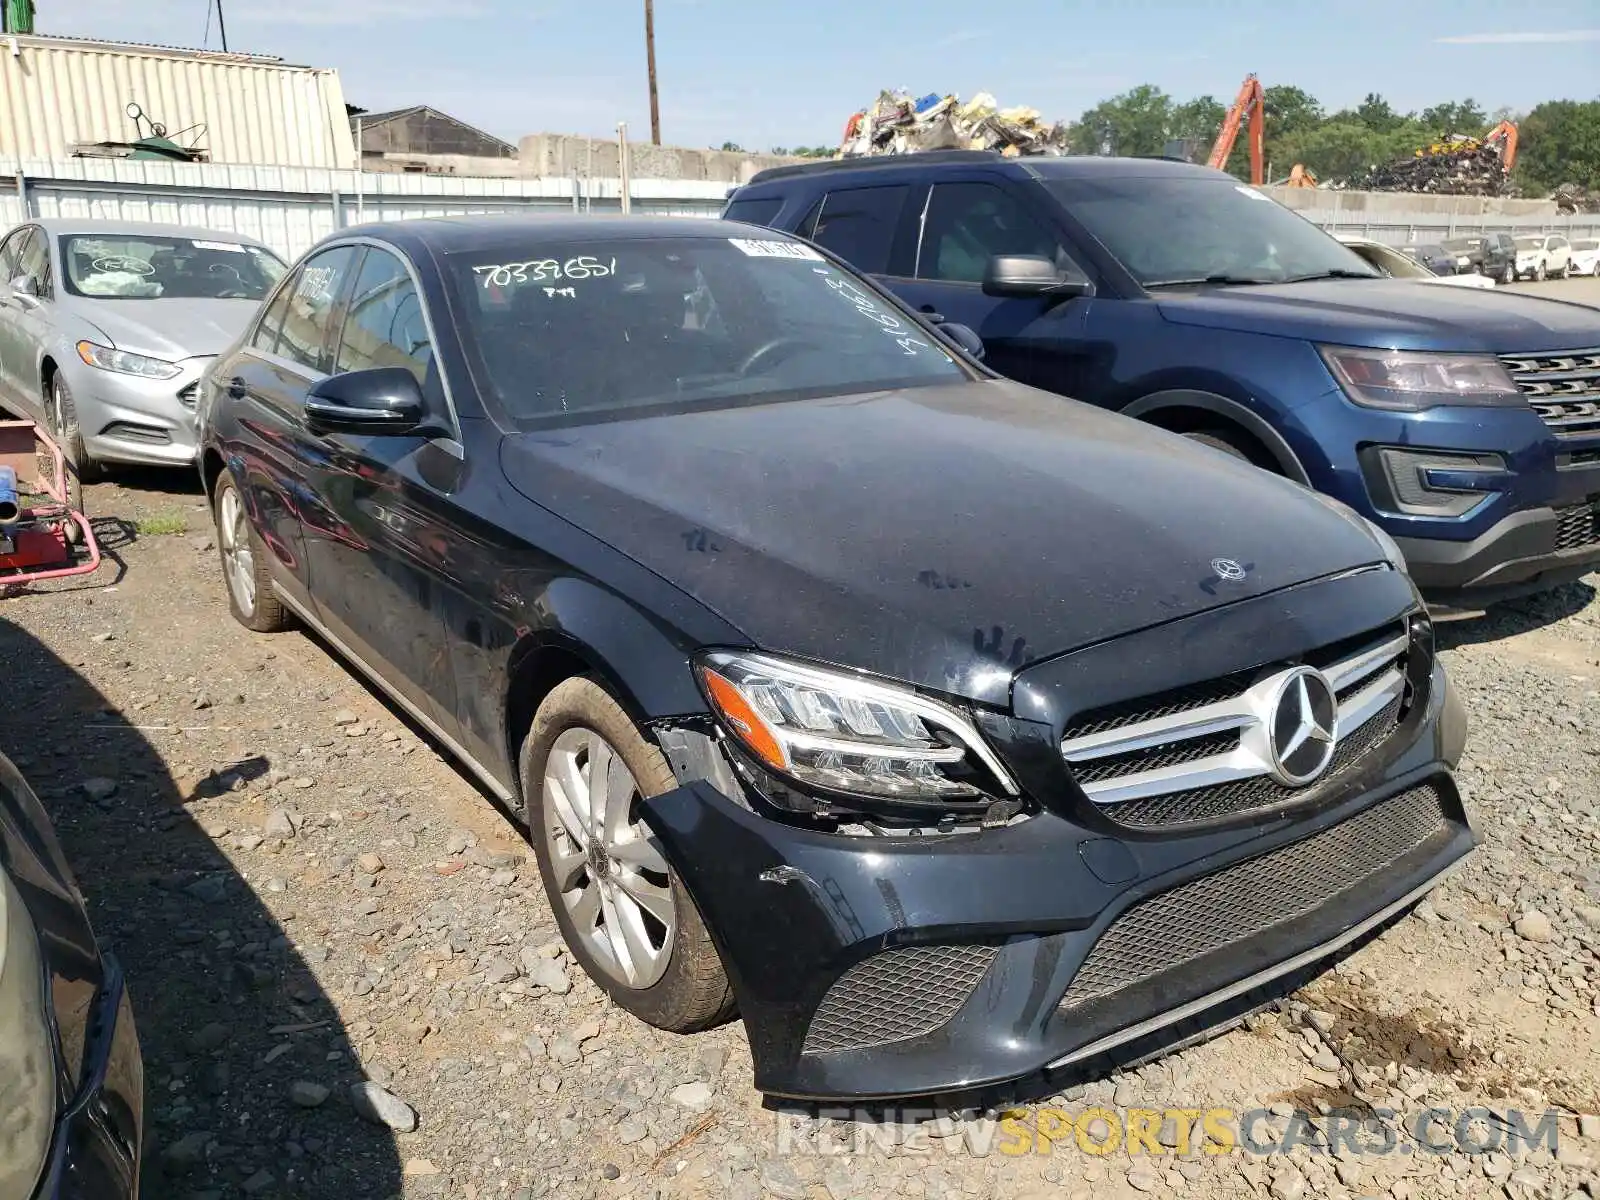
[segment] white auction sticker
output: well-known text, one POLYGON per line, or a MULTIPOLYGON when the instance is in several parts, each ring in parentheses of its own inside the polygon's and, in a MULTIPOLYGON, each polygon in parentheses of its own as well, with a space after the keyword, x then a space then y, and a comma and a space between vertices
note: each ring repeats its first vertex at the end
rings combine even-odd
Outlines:
POLYGON ((236 243, 194 240, 193 245, 199 249, 241 253, 245 253, 245 247, 241 244, 236 243))
POLYGON ((768 257, 810 261, 826 261, 821 254, 809 246, 796 242, 785 241, 730 238, 730 242, 745 254, 752 257, 768 257))

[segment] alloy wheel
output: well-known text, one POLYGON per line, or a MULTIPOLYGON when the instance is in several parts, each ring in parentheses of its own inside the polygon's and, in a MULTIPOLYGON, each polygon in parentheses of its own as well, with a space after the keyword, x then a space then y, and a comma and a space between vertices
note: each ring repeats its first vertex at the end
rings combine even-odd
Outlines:
POLYGON ((255 568, 246 515, 236 487, 224 487, 220 505, 218 532, 227 584, 240 611, 247 615, 253 614, 256 602, 256 585, 255 568))
POLYGON ((676 910, 667 863, 637 813, 640 787, 617 750, 599 733, 582 727, 565 730, 551 746, 543 780, 545 836, 557 888, 577 931, 599 967, 617 982, 639 991, 659 982, 668 965, 676 936, 676 910))

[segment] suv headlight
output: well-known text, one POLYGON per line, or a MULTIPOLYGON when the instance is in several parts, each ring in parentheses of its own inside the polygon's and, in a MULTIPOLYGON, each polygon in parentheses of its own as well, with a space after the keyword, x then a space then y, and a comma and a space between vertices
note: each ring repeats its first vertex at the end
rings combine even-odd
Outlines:
POLYGON ((956 708, 906 688, 843 671, 820 668, 757 653, 707 653, 696 665, 697 675, 718 722, 755 761, 774 774, 807 790, 922 807, 978 807, 1018 791, 1010 776, 969 719, 956 708))
POLYGON ((1493 355, 1430 353, 1322 345, 1319 349, 1331 372, 1352 401, 1366 407, 1415 412, 1446 405, 1495 406, 1524 405, 1525 400, 1503 365, 1493 355))
POLYGON ((0 869, 0 1196, 29 1196, 45 1163, 54 1129, 56 1110, 56 1077, 53 1040, 46 1005, 44 973, 32 921, 7 873, 0 869))
POLYGON ((76 344, 77 352, 84 363, 104 370, 153 379, 170 379, 181 373, 182 367, 169 361, 107 347, 88 341, 81 341, 76 344))

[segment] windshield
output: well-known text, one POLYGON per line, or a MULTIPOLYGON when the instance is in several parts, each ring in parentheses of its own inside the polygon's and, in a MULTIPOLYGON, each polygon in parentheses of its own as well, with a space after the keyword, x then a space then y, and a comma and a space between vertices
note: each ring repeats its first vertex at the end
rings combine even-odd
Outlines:
POLYGON ((1269 283, 1342 276, 1382 277, 1350 249, 1253 188, 1211 176, 1175 179, 1074 177, 1049 179, 1044 184, 1144 287, 1194 283, 1269 283))
POLYGON ((1525 250, 1535 250, 1543 248, 1545 240, 1544 235, 1528 235, 1516 237, 1515 241, 1518 248, 1525 250))
POLYGON ((1465 253, 1479 248, 1483 243, 1483 239, 1475 237, 1460 237, 1446 240, 1442 244, 1444 249, 1457 253, 1465 253))
POLYGON ((446 266, 464 339, 484 381, 508 418, 521 426, 535 426, 650 409, 715 407, 738 401, 854 393, 971 378, 948 351, 878 293, 801 242, 771 239, 686 237, 530 244, 506 251, 449 254, 446 266))
POLYGON ((70 294, 91 298, 260 300, 285 272, 285 263, 264 248, 239 242, 137 234, 69 235, 60 238, 65 288, 70 294))

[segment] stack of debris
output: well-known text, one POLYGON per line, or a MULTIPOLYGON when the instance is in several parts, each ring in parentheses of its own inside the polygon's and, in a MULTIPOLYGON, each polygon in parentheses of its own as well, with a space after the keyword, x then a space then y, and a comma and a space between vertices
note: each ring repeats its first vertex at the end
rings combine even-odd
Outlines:
POLYGON ((1557 188, 1552 197, 1556 204, 1559 212, 1569 215, 1575 215, 1579 213, 1600 213, 1600 191, 1594 191, 1573 183, 1566 183, 1557 188))
POLYGON ((1419 151, 1409 157, 1370 168, 1366 174, 1347 181, 1346 187, 1361 190, 1459 195, 1500 196, 1509 192, 1508 176, 1498 147, 1476 138, 1451 138, 1419 151))
POLYGON ((951 149, 994 150, 1008 156, 1066 153, 1066 126, 1061 123, 1046 125, 1037 110, 1023 107, 1000 109, 993 95, 981 93, 963 105, 958 96, 931 94, 918 98, 899 91, 883 91, 871 107, 855 113, 847 123, 839 157, 874 156, 951 149))

